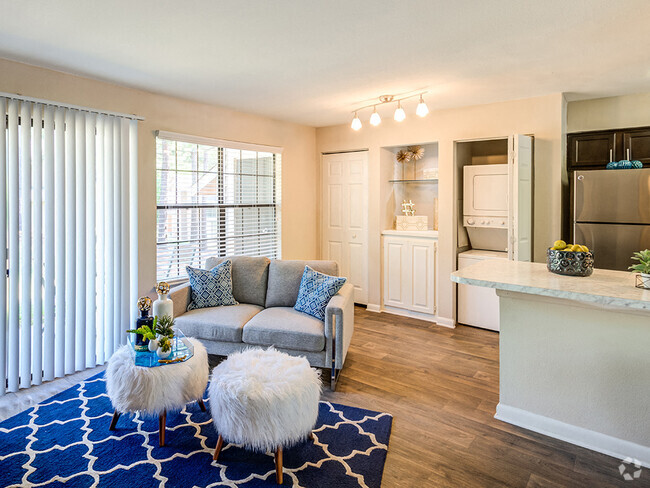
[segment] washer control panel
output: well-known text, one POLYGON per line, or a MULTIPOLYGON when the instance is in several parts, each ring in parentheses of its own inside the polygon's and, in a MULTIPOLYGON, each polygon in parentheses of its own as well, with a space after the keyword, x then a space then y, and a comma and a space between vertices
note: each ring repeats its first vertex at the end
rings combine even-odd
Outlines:
POLYGON ((464 216, 464 226, 469 227, 501 228, 507 228, 507 219, 502 217, 491 217, 469 216, 464 216))

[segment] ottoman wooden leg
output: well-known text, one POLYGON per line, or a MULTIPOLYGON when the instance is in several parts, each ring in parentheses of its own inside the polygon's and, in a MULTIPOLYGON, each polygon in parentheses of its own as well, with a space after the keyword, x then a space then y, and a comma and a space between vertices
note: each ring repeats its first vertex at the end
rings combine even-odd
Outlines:
POLYGON ((214 461, 217 461, 221 450, 223 446, 223 439, 221 435, 219 435, 213 458, 214 461))
POLYGON ((276 478, 277 484, 283 484, 283 454, 282 447, 280 446, 276 449, 275 456, 276 478))
POLYGON ((166 411, 163 411, 159 418, 159 444, 161 447, 165 445, 165 440, 166 418, 166 411))
POLYGON ((121 414, 117 411, 114 411, 114 412, 109 428, 111 431, 115 430, 116 425, 119 418, 121 414))
POLYGON ((203 399, 199 399, 198 402, 199 405, 202 411, 205 412, 206 410, 205 403, 204 405, 203 399))

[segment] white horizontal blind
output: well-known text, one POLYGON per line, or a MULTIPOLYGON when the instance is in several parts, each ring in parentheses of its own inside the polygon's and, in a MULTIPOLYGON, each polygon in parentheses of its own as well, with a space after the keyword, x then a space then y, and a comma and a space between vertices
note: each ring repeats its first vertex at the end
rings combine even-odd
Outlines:
POLYGON ((280 190, 281 186, 281 156, 279 152, 252 150, 209 144, 210 140, 200 140, 205 143, 188 142, 159 133, 157 140, 157 279, 172 280, 186 277, 186 266, 203 267, 207 258, 214 256, 243 255, 279 258, 281 246, 280 190))
POLYGON ((0 304, 6 311, 0 315, 0 395, 103 363, 125 338, 131 315, 135 317, 134 297, 137 293, 137 264, 131 269, 130 263, 137 263, 137 163, 136 159, 137 121, 117 116, 0 96, 0 263, 6 263, 6 271, 0 277, 0 304), (107 173, 121 178, 106 191, 105 177, 107 173), (109 221, 113 224, 106 235, 103 223, 109 221), (110 310, 110 321, 105 321, 105 310, 110 310), (107 287, 115 292, 108 295, 107 287))

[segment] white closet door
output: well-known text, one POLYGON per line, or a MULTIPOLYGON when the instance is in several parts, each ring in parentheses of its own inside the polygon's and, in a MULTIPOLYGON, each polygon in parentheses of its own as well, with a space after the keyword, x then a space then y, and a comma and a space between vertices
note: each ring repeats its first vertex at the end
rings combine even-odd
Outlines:
POLYGON ((322 174, 322 258, 338 261, 340 275, 348 278, 355 288, 355 303, 368 304, 368 261, 367 254, 368 214, 367 151, 340 153, 323 155, 322 174))
POLYGON ((532 138, 524 135, 514 135, 509 137, 509 184, 510 188, 509 211, 510 224, 509 229, 509 258, 518 261, 532 261, 532 138))

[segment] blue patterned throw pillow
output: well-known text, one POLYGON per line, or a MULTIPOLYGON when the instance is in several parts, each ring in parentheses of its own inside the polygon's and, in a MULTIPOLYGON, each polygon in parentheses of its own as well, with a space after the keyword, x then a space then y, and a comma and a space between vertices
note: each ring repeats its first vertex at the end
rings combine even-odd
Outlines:
POLYGON ((232 264, 231 260, 227 260, 209 270, 204 270, 187 266, 186 270, 188 274, 191 290, 191 302, 188 307, 189 310, 226 305, 237 305, 238 303, 234 298, 232 292, 232 277, 231 270, 232 264))
POLYGON ((324 321, 325 319, 325 310, 330 300, 340 289, 346 283, 346 278, 330 276, 316 271, 309 266, 305 266, 301 282, 298 297, 294 309, 301 312, 305 313, 324 321))

